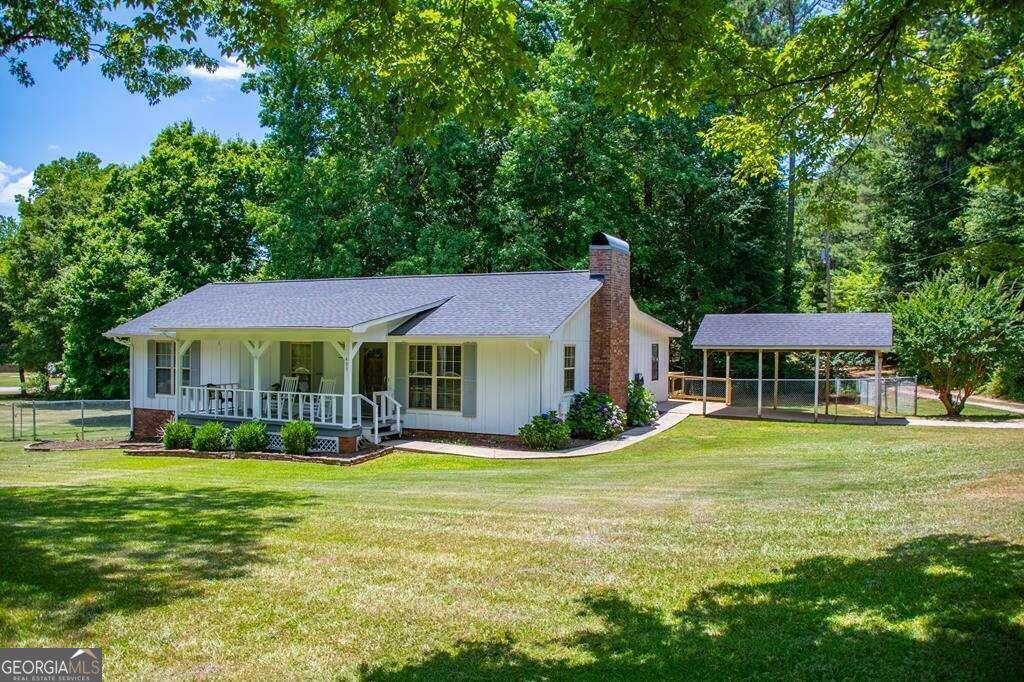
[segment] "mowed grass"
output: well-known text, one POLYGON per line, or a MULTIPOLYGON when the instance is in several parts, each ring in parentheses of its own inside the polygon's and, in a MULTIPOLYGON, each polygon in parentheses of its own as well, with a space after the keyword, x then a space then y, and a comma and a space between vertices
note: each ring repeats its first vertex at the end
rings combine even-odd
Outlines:
POLYGON ((11 387, 17 388, 21 385, 19 376, 17 372, 0 372, 0 387, 10 388, 11 387))
POLYGON ((625 451, 585 459, 507 462, 397 453, 354 468, 285 463, 128 457, 115 452, 25 454, 7 445, 0 456, 0 646, 102 645, 108 678, 592 679, 736 678, 815 679, 1022 678, 1024 674, 1024 431, 763 423, 695 418, 625 451))

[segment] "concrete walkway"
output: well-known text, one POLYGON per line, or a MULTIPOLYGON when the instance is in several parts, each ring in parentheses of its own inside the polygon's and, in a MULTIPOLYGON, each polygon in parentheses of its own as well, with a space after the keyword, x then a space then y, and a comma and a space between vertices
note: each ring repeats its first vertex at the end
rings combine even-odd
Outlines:
MULTIPOLYGON (((956 419, 909 417, 881 417, 877 425, 892 426, 913 426, 994 429, 992 428, 1024 429, 1024 419, 996 420, 988 421, 971 418, 956 419)), ((794 410, 765 408, 763 412, 763 421, 814 423, 813 414, 794 410)), ((716 403, 714 410, 709 402, 708 413, 716 418, 728 418, 750 420, 757 420, 756 408, 738 407, 728 407, 716 403)), ((874 417, 842 416, 837 417, 820 415, 818 423, 831 424, 874 425, 874 417)), ((696 412, 699 413, 699 403, 696 412)))
POLYGON ((418 440, 399 440, 390 442, 398 450, 467 456, 494 459, 510 459, 517 460, 567 458, 580 457, 616 451, 625 448, 649 438, 674 426, 691 414, 700 414, 701 404, 697 402, 668 401, 659 403, 659 410, 663 413, 655 425, 648 427, 640 427, 627 430, 616 440, 602 441, 570 449, 551 452, 522 450, 495 447, 466 445, 418 440))
MULTIPOLYGON (((992 408, 1024 415, 1024 404, 1008 400, 983 396, 971 396, 966 402, 967 405, 992 408)), ((921 397, 938 400, 938 393, 931 388, 926 386, 920 386, 918 390, 921 397)))
MULTIPOLYGON (((421 440, 398 440, 389 442, 397 450, 497 459, 522 460, 567 458, 581 457, 621 450, 671 428, 688 416, 701 414, 701 402, 666 401, 658 404, 662 414, 655 426, 629 429, 616 440, 599 442, 565 450, 551 452, 433 442, 421 440)), ((878 425, 893 426, 914 426, 989 429, 1024 429, 1024 419, 1003 421, 954 420, 913 417, 881 418, 878 425)), ((755 409, 727 407, 720 403, 708 403, 708 417, 757 420, 755 409)), ((813 415, 794 411, 769 409, 764 412, 764 420, 806 423, 813 422, 813 415)), ((819 419, 821 424, 840 424, 873 425, 873 417, 846 417, 819 419)))

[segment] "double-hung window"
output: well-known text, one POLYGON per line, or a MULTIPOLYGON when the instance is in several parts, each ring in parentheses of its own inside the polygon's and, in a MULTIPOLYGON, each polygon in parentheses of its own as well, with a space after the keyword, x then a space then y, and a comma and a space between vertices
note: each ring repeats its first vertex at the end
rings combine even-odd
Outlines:
MULTIPOLYGON (((175 395, 175 379, 176 343, 171 341, 156 341, 154 347, 155 393, 159 395, 175 395)), ((192 386, 192 351, 194 346, 190 346, 182 358, 181 371, 182 386, 192 386)))
POLYGON ((565 345, 563 353, 563 391, 566 393, 571 393, 575 391, 576 355, 576 347, 573 345, 565 345))
POLYGON ((660 372, 660 345, 656 343, 651 346, 651 380, 655 381, 659 380, 660 372))
POLYGON ((456 412, 461 410, 462 350, 461 345, 427 345, 417 344, 409 347, 408 369, 409 393, 408 400, 410 409, 425 409, 456 412))
POLYGON ((174 343, 169 341, 157 341, 155 345, 155 392, 160 395, 174 395, 175 351, 174 343))

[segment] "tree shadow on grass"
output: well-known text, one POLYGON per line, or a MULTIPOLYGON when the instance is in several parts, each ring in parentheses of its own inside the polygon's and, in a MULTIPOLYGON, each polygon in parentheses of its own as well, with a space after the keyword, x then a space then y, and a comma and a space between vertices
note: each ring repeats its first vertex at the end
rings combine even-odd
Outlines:
POLYGON ((203 582, 244 576, 251 566, 264 560, 262 540, 266 534, 296 522, 311 499, 301 494, 221 488, 179 489, 168 487, 126 487, 79 486, 59 488, 0 488, 0 641, 12 641, 27 628, 42 636, 58 636, 77 631, 105 613, 129 613, 203 593, 203 582))
POLYGON ((580 617, 600 620, 601 626, 542 644, 564 657, 542 656, 510 637, 458 643, 452 651, 440 651, 405 666, 364 666, 363 677, 370 680, 478 679, 733 679, 737 678, 812 679, 951 678, 1024 679, 1024 546, 961 536, 930 536, 898 545, 879 557, 861 560, 826 555, 802 561, 780 571, 777 580, 766 584, 723 583, 706 589, 689 600, 682 609, 671 613, 634 604, 612 591, 590 594, 581 599, 580 617))

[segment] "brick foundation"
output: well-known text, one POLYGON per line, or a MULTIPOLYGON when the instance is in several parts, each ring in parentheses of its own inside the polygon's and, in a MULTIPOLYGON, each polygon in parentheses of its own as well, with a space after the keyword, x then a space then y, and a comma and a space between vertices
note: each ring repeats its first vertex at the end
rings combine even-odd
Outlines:
POLYGON ((339 452, 342 454, 350 454, 356 452, 358 448, 358 438, 355 436, 347 437, 349 436, 339 436, 339 452))
POLYGON ((174 411, 145 408, 133 408, 133 440, 146 440, 159 439, 164 425, 174 419, 174 411))
POLYGON ((630 261, 629 247, 625 242, 603 234, 595 234, 592 240, 589 255, 591 277, 601 278, 603 284, 590 302, 590 334, 589 377, 590 385, 596 390, 608 394, 617 405, 625 409, 627 401, 629 374, 630 261))

